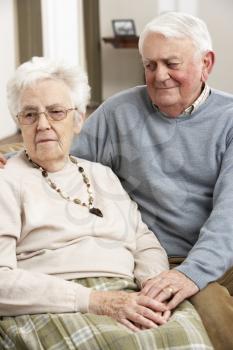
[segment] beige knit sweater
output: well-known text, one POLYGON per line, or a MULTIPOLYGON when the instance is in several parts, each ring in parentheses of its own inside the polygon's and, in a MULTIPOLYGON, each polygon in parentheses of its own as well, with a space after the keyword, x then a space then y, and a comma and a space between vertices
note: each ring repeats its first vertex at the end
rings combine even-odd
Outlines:
MULTIPOLYGON (((102 165, 79 159, 79 164, 83 166, 89 178, 94 194, 94 206, 100 208, 103 213, 103 218, 90 214, 87 208, 78 205, 61 198, 59 194, 50 188, 38 169, 34 168, 25 158, 24 153, 9 160, 5 168, 0 170, 0 304, 0 316, 50 312, 54 313, 79 311, 88 312, 90 289, 68 280, 81 277, 104 276, 131 278, 135 277, 139 284, 169 267, 166 254, 153 234, 142 221, 136 205, 123 189, 119 181, 110 169, 102 165)), ((71 196, 81 198, 85 203, 88 199, 87 191, 76 165, 68 161, 62 170, 55 173, 49 173, 49 177, 62 189, 71 196)))

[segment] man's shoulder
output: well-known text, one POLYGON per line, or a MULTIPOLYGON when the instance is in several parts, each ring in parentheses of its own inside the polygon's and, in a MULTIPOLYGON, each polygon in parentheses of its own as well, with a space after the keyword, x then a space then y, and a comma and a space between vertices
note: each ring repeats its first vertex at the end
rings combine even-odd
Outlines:
POLYGON ((215 102, 218 103, 231 104, 232 106, 233 102, 233 94, 220 90, 211 88, 211 94, 213 97, 215 102))
POLYGON ((142 86, 137 86, 120 92, 108 98, 103 104, 103 106, 107 107, 112 106, 119 105, 119 103, 126 103, 134 101, 135 102, 142 103, 142 101, 144 101, 148 100, 148 98, 147 89, 145 85, 140 85, 142 86))

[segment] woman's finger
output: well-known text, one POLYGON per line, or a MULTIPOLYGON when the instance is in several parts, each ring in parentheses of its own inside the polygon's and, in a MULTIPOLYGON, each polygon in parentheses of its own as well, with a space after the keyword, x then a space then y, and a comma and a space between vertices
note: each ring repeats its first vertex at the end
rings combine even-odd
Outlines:
POLYGON ((134 332, 137 332, 141 330, 139 327, 138 327, 133 323, 126 319, 120 319, 119 322, 134 332))

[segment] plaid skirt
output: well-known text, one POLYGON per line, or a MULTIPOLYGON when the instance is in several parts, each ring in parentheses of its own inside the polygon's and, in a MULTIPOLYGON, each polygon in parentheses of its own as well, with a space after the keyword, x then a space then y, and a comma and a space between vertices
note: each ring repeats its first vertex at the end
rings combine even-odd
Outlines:
MULTIPOLYGON (((209 350, 213 348, 208 337, 201 320, 194 308, 188 301, 185 301, 174 311, 170 319, 166 324, 154 329, 142 330, 137 332, 133 332, 110 317, 104 316, 100 316, 88 313, 84 314, 78 313, 50 314, 24 315, 13 317, 0 317, 0 350, 100 350, 151 350, 155 349, 192 350, 209 350)), ((136 284, 132 281, 127 279, 98 277, 94 278, 77 279, 74 281, 97 290, 122 290, 130 292, 138 290, 136 284)))

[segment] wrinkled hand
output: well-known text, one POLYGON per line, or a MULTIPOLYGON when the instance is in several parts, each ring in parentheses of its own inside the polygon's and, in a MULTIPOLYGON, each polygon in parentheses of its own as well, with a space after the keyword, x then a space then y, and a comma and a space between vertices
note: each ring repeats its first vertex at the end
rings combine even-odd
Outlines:
POLYGON ((90 296, 89 311, 96 314, 109 316, 121 323, 133 331, 137 331, 141 329, 145 329, 154 328, 167 322, 168 318, 170 317, 170 313, 165 304, 159 302, 147 296, 136 293, 129 293, 121 291, 92 291, 90 296))
POLYGON ((4 168, 4 166, 6 163, 6 159, 3 155, 3 154, 0 153, 0 168, 4 168))
POLYGON ((144 295, 155 299, 160 302, 168 301, 167 306, 169 310, 171 310, 181 303, 185 299, 190 297, 195 294, 199 291, 199 289, 196 284, 182 273, 174 269, 173 270, 165 271, 161 273, 156 277, 147 281, 144 285, 142 290, 140 293, 144 295))

